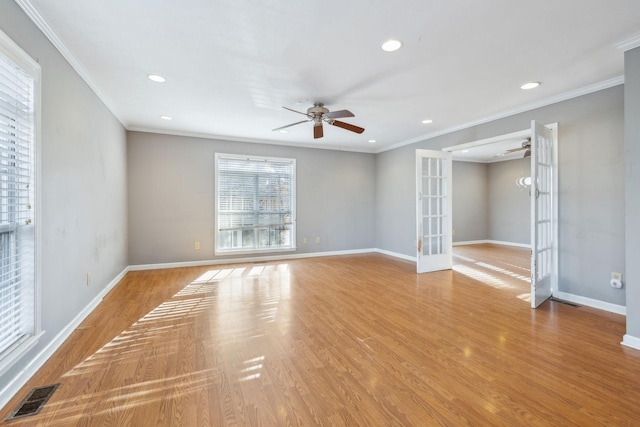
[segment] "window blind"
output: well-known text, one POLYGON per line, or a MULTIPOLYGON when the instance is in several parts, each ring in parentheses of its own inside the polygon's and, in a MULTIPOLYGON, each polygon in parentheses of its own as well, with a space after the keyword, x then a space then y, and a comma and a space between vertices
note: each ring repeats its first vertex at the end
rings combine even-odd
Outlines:
POLYGON ((34 334, 34 233, 33 214, 34 182, 33 177, 35 122, 34 117, 34 78, 6 56, 0 52, 0 360, 4 357, 14 345, 26 337, 34 334))
POLYGON ((216 155, 217 201, 217 225, 216 252, 249 251, 257 251, 294 248, 295 240, 295 159, 255 158, 243 158, 226 155, 216 155))

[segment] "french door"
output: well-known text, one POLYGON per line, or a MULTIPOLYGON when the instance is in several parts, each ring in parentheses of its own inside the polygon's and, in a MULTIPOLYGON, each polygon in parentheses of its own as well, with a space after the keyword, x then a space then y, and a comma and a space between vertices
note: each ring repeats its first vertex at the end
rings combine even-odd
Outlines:
POLYGON ((417 272, 421 273, 452 268, 452 184, 451 179, 452 157, 450 152, 423 150, 418 149, 416 153, 417 223, 417 272))
POLYGON ((554 262, 554 239, 555 233, 554 222, 553 141, 551 130, 532 120, 531 136, 531 251, 531 307, 535 308, 552 296, 552 282, 555 269, 554 262))

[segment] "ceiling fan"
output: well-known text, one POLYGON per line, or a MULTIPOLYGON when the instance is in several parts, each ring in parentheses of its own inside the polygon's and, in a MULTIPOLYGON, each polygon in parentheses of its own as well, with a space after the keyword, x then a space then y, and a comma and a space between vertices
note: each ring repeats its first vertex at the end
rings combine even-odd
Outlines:
POLYGON ((273 129, 273 131, 277 131, 302 123, 313 121, 314 123, 314 139, 323 138, 323 122, 335 126, 360 134, 364 132, 365 129, 351 124, 336 120, 335 118, 354 117, 354 114, 347 110, 331 111, 323 106, 325 105, 319 102, 315 102, 312 107, 308 108, 306 113, 283 107, 288 110, 300 114, 305 115, 308 119, 273 129))
POLYGON ((526 140, 522 141, 521 146, 522 147, 506 150, 506 151, 495 156, 493 157, 500 157, 510 153, 519 151, 526 150, 524 154, 523 158, 526 158, 531 156, 531 138, 527 138, 526 140))

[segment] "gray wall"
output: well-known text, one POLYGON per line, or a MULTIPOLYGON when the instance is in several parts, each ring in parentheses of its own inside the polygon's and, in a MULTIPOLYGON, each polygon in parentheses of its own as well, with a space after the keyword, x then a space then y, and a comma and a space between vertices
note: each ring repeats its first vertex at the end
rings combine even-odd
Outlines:
MULTIPOLYGON (((296 158, 298 169, 298 252, 321 252, 375 247, 414 257, 415 253, 415 148, 436 149, 525 129, 533 119, 543 123, 559 122, 559 221, 560 291, 616 304, 625 305, 625 290, 613 290, 608 284, 610 271, 625 271, 629 308, 640 304, 640 222, 640 194, 632 184, 640 182, 639 171, 631 166, 640 162, 640 123, 640 53, 637 49, 626 54, 626 114, 623 108, 623 87, 616 87, 375 155, 263 145, 138 133, 127 134, 115 118, 13 1, 0 1, 0 28, 42 65, 41 226, 42 327, 46 332, 37 346, 0 378, 0 384, 6 385, 78 315, 127 264, 190 261, 213 258, 213 156, 215 151, 296 158), (626 212, 625 208, 623 153, 626 146, 626 212), (199 253, 192 248, 195 240, 203 243, 199 253), (92 273, 92 286, 86 287, 86 273, 92 273), (303 236, 311 239, 307 247, 301 244, 303 236), (319 246, 312 242, 317 235, 323 240, 319 246), (625 268, 625 218, 627 231, 625 268)), ((626 332, 640 337, 640 313, 629 309, 626 332)))
POLYGON ((488 218, 489 228, 488 239, 497 241, 522 244, 530 244, 530 226, 531 222, 530 199, 528 188, 518 186, 516 181, 520 178, 530 176, 530 158, 512 160, 492 163, 488 164, 488 218))
POLYGON ((374 155, 368 154, 227 141, 136 132, 128 132, 129 261, 130 265, 223 259, 214 255, 214 156, 215 152, 261 156, 296 158, 297 172, 297 253, 334 251, 373 248, 375 243, 375 166, 374 155), (201 250, 194 250, 195 241, 201 242, 201 250), (316 236, 321 238, 320 245, 315 243, 316 236), (308 237, 308 244, 303 244, 303 237, 308 237))
POLYGON ((453 219, 453 242, 465 242, 481 240, 487 240, 489 236, 489 200, 488 177, 488 165, 484 163, 478 163, 459 161, 454 161, 452 168, 452 189, 453 195, 452 199, 453 219))
POLYGON ((1 1, 0 6, 0 28, 42 66, 41 173, 41 215, 42 239, 36 243, 41 247, 42 327, 46 333, 35 347, 7 372, 0 377, 0 388, 4 387, 59 333, 127 266, 126 131, 59 53, 13 1, 1 1), (86 286, 86 275, 89 271, 92 276, 92 286, 86 286))
POLYGON ((530 203, 528 189, 516 185, 518 178, 530 175, 530 159, 516 159, 486 164, 460 161, 453 161, 453 216, 454 242, 464 242, 482 240, 492 240, 511 243, 530 244, 530 203))
POLYGON ((438 149, 530 128, 531 119, 546 124, 559 122, 559 290, 580 296, 625 306, 625 291, 612 289, 609 285, 610 271, 624 271, 624 253, 623 99, 623 86, 615 87, 427 140, 379 154, 376 159, 377 175, 376 198, 376 247, 410 256, 415 256, 415 149, 438 149))
POLYGON ((625 86, 624 90, 625 100, 624 104, 625 110, 625 142, 624 146, 625 162, 625 198, 626 252, 626 273, 623 279, 626 285, 627 305, 627 334, 640 341, 640 291, 640 188, 640 121, 640 48, 636 48, 625 53, 625 86))

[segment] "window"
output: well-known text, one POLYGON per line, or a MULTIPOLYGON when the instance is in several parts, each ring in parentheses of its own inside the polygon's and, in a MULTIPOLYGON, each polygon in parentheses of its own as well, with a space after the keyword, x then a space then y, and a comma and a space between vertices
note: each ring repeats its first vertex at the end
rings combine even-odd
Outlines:
POLYGON ((258 157, 250 158, 224 154, 216 154, 216 254, 238 253, 243 252, 248 253, 281 250, 295 250, 295 159, 285 159, 258 157))
POLYGON ((34 209, 35 205, 35 179, 34 172, 36 133, 36 113, 39 66, 0 31, 0 373, 4 372, 21 355, 35 343, 39 330, 36 310, 35 239, 34 209))

